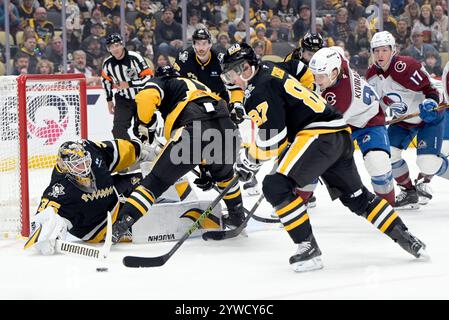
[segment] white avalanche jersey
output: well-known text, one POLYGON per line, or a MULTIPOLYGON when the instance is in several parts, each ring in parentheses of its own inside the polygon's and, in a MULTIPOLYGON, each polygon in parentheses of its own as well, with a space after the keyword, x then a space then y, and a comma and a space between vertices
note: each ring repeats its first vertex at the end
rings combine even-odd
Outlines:
MULTIPOLYGON (((419 112, 419 105, 424 99, 429 98, 434 100, 439 104, 439 92, 432 83, 429 75, 419 62, 410 57, 402 56, 395 56, 386 72, 374 65, 370 65, 366 75, 367 82, 372 85, 381 98, 381 106, 384 108, 390 108, 396 118, 419 112)), ((418 116, 402 121, 406 123, 414 125, 421 123, 422 119, 418 116)))

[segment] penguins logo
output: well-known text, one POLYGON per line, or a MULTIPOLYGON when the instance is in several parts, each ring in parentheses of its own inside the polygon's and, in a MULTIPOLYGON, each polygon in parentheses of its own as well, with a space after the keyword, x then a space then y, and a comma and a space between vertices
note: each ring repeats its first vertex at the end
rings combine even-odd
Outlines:
MULTIPOLYGON (((212 214, 209 214, 206 218, 201 221, 199 229, 220 229, 220 219, 212 214)), ((200 217, 203 212, 203 210, 196 208, 192 208, 183 213, 180 217, 181 218, 187 218, 193 221, 195 221, 200 217)))
POLYGON ((44 145, 54 145, 63 134, 67 128, 69 120, 69 112, 68 114, 69 104, 65 96, 61 95, 47 94, 49 95, 37 95, 30 97, 30 101, 27 101, 28 111, 27 127, 30 135, 35 137, 45 139, 44 145))

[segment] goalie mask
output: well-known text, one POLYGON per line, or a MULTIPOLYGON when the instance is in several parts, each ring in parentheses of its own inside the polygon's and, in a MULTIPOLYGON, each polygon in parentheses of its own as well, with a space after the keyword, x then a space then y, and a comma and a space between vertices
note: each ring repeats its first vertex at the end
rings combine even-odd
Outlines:
POLYGON ((92 159, 90 154, 80 142, 67 141, 61 145, 58 151, 57 161, 57 165, 61 172, 66 173, 69 179, 77 184, 82 190, 90 192, 95 191, 95 181, 91 169, 92 159))

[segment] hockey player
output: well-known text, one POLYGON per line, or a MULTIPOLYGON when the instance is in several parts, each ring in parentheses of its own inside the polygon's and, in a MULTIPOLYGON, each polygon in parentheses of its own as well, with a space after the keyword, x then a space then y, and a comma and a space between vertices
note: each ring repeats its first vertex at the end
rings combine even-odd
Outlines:
POLYGON ((301 61, 308 66, 311 59, 314 54, 325 45, 322 37, 319 33, 315 33, 307 32, 301 41, 300 47, 296 48, 293 52, 289 54, 285 57, 284 61, 297 60, 301 61))
MULTIPOLYGON (((442 146, 442 152, 443 156, 448 157, 449 155, 449 109, 446 109, 445 112, 444 129, 443 138, 444 140, 442 146)), ((448 62, 445 67, 443 71, 442 80, 441 78, 443 89, 444 99, 445 103, 449 103, 449 76, 448 78, 449 70, 449 62, 448 62)))
POLYGON ((449 179, 448 163, 447 159, 440 156, 443 132, 443 112, 434 111, 440 102, 438 90, 432 84, 428 74, 419 62, 409 57, 396 55, 395 38, 387 31, 375 33, 371 41, 371 49, 375 63, 367 70, 366 79, 380 96, 381 106, 385 108, 390 108, 396 118, 419 112, 419 116, 405 120, 389 126, 388 131, 391 147, 391 159, 394 178, 402 191, 396 198, 395 207, 399 209, 410 208, 419 208, 419 202, 424 203, 430 199, 426 185, 432 176, 437 175, 449 179), (417 164, 421 172, 413 185, 407 164, 401 155, 416 135, 417 139, 417 164))
POLYGON ((293 191, 296 186, 304 186, 320 176, 326 184, 332 199, 339 198, 343 204, 355 213, 365 218, 395 241, 408 252, 418 258, 424 254, 425 245, 418 239, 409 233, 405 225, 387 201, 372 194, 364 187, 358 174, 353 157, 353 145, 349 128, 339 113, 327 105, 321 97, 305 88, 293 77, 281 69, 268 62, 260 63, 251 47, 242 43, 231 46, 225 54, 222 77, 224 82, 237 85, 245 90, 245 110, 259 128, 259 133, 254 144, 246 149, 242 149, 236 164, 236 169, 243 179, 249 179, 260 166, 262 161, 279 156, 279 163, 275 172, 266 176, 263 182, 263 191, 267 200, 274 208, 289 235, 298 246, 298 250, 290 259, 290 263, 294 270, 300 272, 322 268, 321 252, 314 237, 306 207, 301 196, 295 195, 293 191))
MULTIPOLYGON (((119 195, 129 196, 136 185, 138 185, 142 177, 140 173, 120 175, 114 174, 137 164, 141 161, 149 161, 152 157, 148 150, 144 149, 139 140, 119 140, 105 141, 97 143, 89 140, 69 141, 62 144, 58 151, 56 164, 53 170, 50 183, 43 193, 40 205, 34 220, 34 231, 25 248, 33 246, 41 253, 46 255, 55 253, 55 241, 58 237, 63 240, 70 235, 72 240, 79 239, 90 242, 98 242, 104 239, 106 231, 107 212, 112 210, 119 201, 119 195)), ((112 213, 112 221, 116 221, 118 210, 112 213)))
MULTIPOLYGON (((164 132, 167 142, 156 160, 150 173, 141 181, 141 185, 135 189, 119 212, 119 219, 113 226, 113 241, 117 242, 126 234, 128 229, 147 212, 149 208, 162 193, 178 179, 202 162, 219 188, 224 189, 234 177, 233 165, 235 161, 240 143, 235 135, 236 128, 230 117, 225 101, 211 91, 208 87, 196 80, 179 77, 179 73, 170 65, 156 69, 156 75, 136 97, 141 132, 148 137, 154 134, 154 111, 159 110, 164 120, 164 132), (210 140, 210 133, 214 133, 220 136, 213 140, 216 144, 212 152, 205 140, 210 140), (231 142, 225 137, 229 132, 233 133, 231 142)), ((239 226, 244 219, 242 200, 240 188, 238 184, 224 196, 224 201, 228 209, 229 215, 223 217, 223 222, 228 226, 239 226)))
POLYGON ((338 111, 342 113, 345 120, 352 128, 352 137, 357 141, 364 158, 365 166, 371 177, 371 181, 374 191, 379 197, 383 198, 393 205, 395 200, 392 170, 390 160, 390 148, 387 130, 385 126, 385 115, 379 104, 378 97, 371 86, 356 73, 351 70, 347 61, 336 51, 330 48, 322 48, 315 53, 310 62, 309 66, 315 78, 316 83, 321 90, 321 94, 328 104, 335 106, 338 111))

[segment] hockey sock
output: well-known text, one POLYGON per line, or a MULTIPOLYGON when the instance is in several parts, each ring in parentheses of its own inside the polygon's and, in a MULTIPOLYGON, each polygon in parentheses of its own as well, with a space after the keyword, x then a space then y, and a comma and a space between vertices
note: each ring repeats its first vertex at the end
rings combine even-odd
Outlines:
POLYGON ((132 193, 127 200, 120 212, 120 215, 125 214, 130 216, 136 221, 148 212, 149 208, 154 204, 155 198, 151 191, 142 186, 138 186, 132 193))
POLYGON ((411 189, 413 187, 412 182, 410 178, 408 166, 404 159, 399 160, 399 161, 392 163, 392 166, 393 176, 396 181, 398 185, 402 186, 407 189, 411 189))
POLYGON ((395 195, 393 181, 393 176, 391 171, 386 174, 378 176, 373 176, 371 177, 371 181, 373 188, 374 192, 380 197, 388 201, 390 205, 394 205, 395 201, 395 195))
POLYGON ((297 198, 293 197, 277 206, 275 206, 276 213, 284 226, 284 229, 288 232, 294 243, 299 243, 305 240, 312 232, 312 230, 307 212, 307 207, 304 203, 303 199, 299 195, 297 198))
POLYGON ((388 234, 394 226, 398 223, 403 224, 401 219, 398 216, 398 215, 389 203, 384 199, 380 198, 376 196, 373 200, 371 200, 367 208, 365 215, 366 219, 382 232, 388 234))
MULTIPOLYGON (((231 188, 223 198, 223 200, 225 203, 229 211, 233 211, 234 208, 239 208, 239 206, 241 207, 242 202, 242 198, 240 186, 238 183, 232 188, 231 188)), ((232 177, 229 179, 224 181, 218 182, 217 181, 217 185, 220 190, 224 190, 232 180, 234 178, 232 177)))

